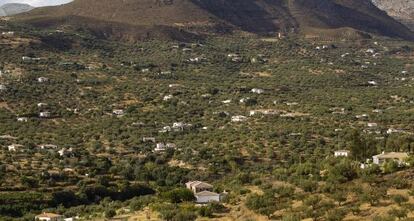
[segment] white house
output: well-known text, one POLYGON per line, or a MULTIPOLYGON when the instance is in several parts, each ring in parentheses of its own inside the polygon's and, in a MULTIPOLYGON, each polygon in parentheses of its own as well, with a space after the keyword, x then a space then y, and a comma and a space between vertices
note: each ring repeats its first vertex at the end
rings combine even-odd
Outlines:
POLYGON ((400 133, 404 133, 405 131, 400 129, 390 128, 385 132, 388 134, 400 133))
POLYGON ((62 149, 58 151, 58 154, 61 156, 65 156, 67 154, 72 152, 74 150, 72 148, 66 149, 67 148, 62 148, 62 149))
POLYGON ((18 117, 17 120, 19 122, 28 122, 28 118, 26 117, 18 117))
POLYGON ((112 111, 113 114, 119 116, 125 115, 124 114, 124 110, 120 109, 116 109, 112 111))
POLYGON ((8 151, 12 152, 16 152, 23 147, 25 146, 17 144, 13 144, 8 146, 8 151))
POLYGON ((234 122, 242 122, 247 120, 247 117, 246 116, 238 115, 236 116, 232 116, 231 121, 234 122))
POLYGON ((167 101, 172 99, 173 97, 173 95, 167 95, 163 97, 163 101, 167 101))
POLYGON ((38 146, 40 147, 38 148, 43 149, 56 149, 59 147, 57 145, 49 144, 43 144, 38 146))
POLYGON ((48 78, 44 77, 39 77, 38 79, 37 77, 37 82, 42 83, 48 82, 50 80, 48 78))
POLYGON ((196 203, 201 204, 205 204, 213 202, 220 202, 220 194, 213 192, 207 191, 204 191, 197 193, 194 195, 196 199, 196 203))
POLYGON ((193 193, 197 193, 205 191, 212 191, 213 189, 213 185, 210 184, 205 182, 199 181, 190 181, 185 184, 187 189, 191 190, 193 193))
POLYGON ((384 163, 388 161, 394 161, 400 163, 398 164, 403 164, 404 160, 408 158, 409 157, 407 153, 401 152, 391 152, 387 153, 383 152, 383 153, 373 156, 373 163, 378 165, 382 165, 384 163))
POLYGON ((228 104, 231 103, 232 100, 230 99, 229 100, 225 100, 221 102, 224 104, 228 104))
POLYGON ((263 89, 255 88, 254 88, 250 91, 253 93, 260 94, 264 93, 264 90, 263 89))
POLYGON ((143 142, 151 142, 155 143, 156 141, 155 137, 143 137, 142 141, 143 139, 143 142))
POLYGON ((372 86, 375 86, 379 84, 375 81, 368 81, 368 84, 372 86))
POLYGON ((40 109, 40 107, 44 107, 48 105, 47 103, 38 103, 37 105, 40 109))
POLYGON ((154 151, 159 152, 160 152, 164 151, 168 149, 172 149, 176 148, 176 145, 173 143, 157 143, 155 148, 154 151))
POLYGON ((367 123, 367 126, 370 127, 376 127, 379 125, 376 123, 367 123))
POLYGON ((64 217, 62 215, 51 213, 45 213, 35 216, 35 220, 38 221, 64 221, 64 217))
POLYGON ((334 156, 337 157, 349 157, 350 155, 350 151, 346 150, 338 150, 334 152, 334 156))
POLYGON ((46 111, 47 112, 40 112, 39 115, 40 118, 47 118, 51 117, 51 113, 46 111))

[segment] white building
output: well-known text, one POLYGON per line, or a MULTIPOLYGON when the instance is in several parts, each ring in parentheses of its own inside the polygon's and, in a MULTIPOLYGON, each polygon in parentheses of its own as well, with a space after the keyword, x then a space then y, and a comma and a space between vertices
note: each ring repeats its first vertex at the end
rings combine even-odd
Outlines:
POLYGON ((51 117, 51 113, 49 112, 40 112, 39 115, 40 118, 47 118, 51 117))
POLYGON ((58 154, 61 156, 65 156, 65 155, 70 153, 74 150, 72 148, 66 149, 67 148, 62 148, 62 149, 58 151, 58 154))
POLYGON ((44 107, 48 105, 47 103, 38 103, 37 105, 39 108, 44 107))
POLYGON ((405 131, 400 129, 389 128, 386 132, 388 134, 401 133, 405 133, 405 131))
POLYGON ((264 92, 264 90, 262 89, 256 88, 254 88, 250 91, 253 93, 259 94, 263 94, 264 92))
POLYGON ((205 204, 213 202, 220 202, 220 194, 213 192, 207 191, 204 191, 197 193, 194 195, 196 199, 196 203, 201 204, 205 204))
POLYGON ((334 152, 334 156, 337 157, 349 157, 350 155, 350 151, 346 150, 338 150, 334 152))
POLYGON ((247 120, 247 117, 246 116, 238 115, 236 116, 232 116, 231 121, 234 122, 242 122, 247 120))
POLYGON ((50 80, 48 78, 44 77, 39 77, 38 79, 37 77, 37 82, 42 83, 48 82, 50 80))
POLYGON ((173 143, 157 143, 155 148, 154 150, 155 152, 159 152, 166 151, 168 149, 175 149, 176 147, 177 146, 173 143))
POLYGON ((43 144, 38 146, 40 147, 38 148, 43 149, 56 149, 59 147, 57 145, 49 144, 43 144))
POLYGON ((187 189, 191 190, 194 194, 195 193, 206 191, 212 191, 213 189, 213 185, 210 184, 205 182, 199 181, 190 181, 185 184, 187 189))
POLYGON ((38 221, 64 221, 64 217, 62 215, 51 213, 45 213, 35 216, 35 220, 38 221))
POLYGON ((143 142, 151 142, 155 143, 156 142, 156 138, 154 137, 145 137, 141 140, 143 140, 143 142))
POLYGON ((120 109, 116 109, 112 111, 113 114, 119 116, 125 115, 124 114, 124 110, 120 109))
POLYGON ((12 152, 16 152, 20 150, 20 149, 24 147, 25 146, 17 144, 13 144, 8 146, 8 151, 12 152))
POLYGON ((19 122, 28 122, 28 118, 26 117, 18 117, 17 120, 19 122))
POLYGON ((167 95, 163 97, 163 101, 167 101, 172 99, 173 97, 173 95, 167 95))
POLYGON ((379 165, 381 165, 388 161, 394 161, 398 163, 399 164, 403 164, 405 159, 406 159, 410 156, 406 153, 402 152, 391 152, 387 153, 383 152, 383 153, 373 156, 373 163, 379 165))
POLYGON ((367 123, 367 126, 373 128, 371 127, 376 127, 379 125, 376 123, 367 123))
POLYGON ((368 81, 368 84, 372 86, 376 86, 379 84, 375 81, 368 81))

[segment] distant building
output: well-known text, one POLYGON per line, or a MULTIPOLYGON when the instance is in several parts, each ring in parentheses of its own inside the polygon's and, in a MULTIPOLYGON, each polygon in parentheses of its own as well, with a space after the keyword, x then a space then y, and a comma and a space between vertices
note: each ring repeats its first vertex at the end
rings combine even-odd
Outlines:
POLYGON ((238 115, 236 116, 232 116, 231 121, 234 122, 242 122, 247 120, 247 117, 246 116, 238 115))
POLYGON ((389 128, 386 132, 388 134, 401 133, 405 133, 405 131, 400 129, 389 128))
POLYGON ((154 151, 159 152, 166 151, 168 149, 172 149, 176 148, 176 145, 173 143, 157 143, 155 148, 154 151))
POLYGON ((156 141, 155 137, 143 137, 142 141, 143 139, 143 142, 151 142, 155 143, 156 141))
POLYGON ((13 144, 8 146, 8 151, 12 152, 16 152, 20 150, 20 149, 24 147, 25 146, 17 144, 13 144))
POLYGON ((37 106, 40 107, 44 107, 48 105, 47 103, 38 103, 37 106))
POLYGON ((48 82, 50 80, 48 78, 44 77, 39 77, 38 79, 37 77, 37 82, 42 83, 48 82))
POLYGON ((192 191, 193 192, 196 199, 196 203, 203 204, 204 204, 212 202, 220 202, 221 196, 220 194, 213 192, 212 193, 213 187, 211 184, 199 181, 191 181, 186 183, 186 188, 192 191))
POLYGON ((254 88, 250 91, 253 93, 259 94, 263 94, 264 92, 264 90, 262 89, 256 88, 254 88))
POLYGON ((367 123, 367 126, 370 127, 376 127, 379 125, 376 123, 367 123))
POLYGON ((403 164, 404 160, 408 158, 410 156, 406 153, 402 152, 391 152, 387 153, 383 152, 383 153, 373 156, 373 163, 379 165, 381 165, 388 161, 394 161, 400 164, 403 164))
POLYGON ((124 110, 118 109, 115 110, 114 109, 112 113, 115 115, 120 116, 124 115, 124 110))
POLYGON ((350 155, 350 151, 346 150, 338 150, 334 152, 334 156, 337 157, 349 157, 350 155))
POLYGON ((379 84, 375 81, 368 81, 368 84, 372 86, 375 86, 379 84))
POLYGON ((172 99, 173 97, 173 95, 167 95, 163 97, 163 101, 167 101, 172 99))
POLYGON ((45 213, 35 216, 35 220, 38 221, 64 221, 64 217, 62 215, 51 213, 45 213))
POLYGON ((191 190, 193 193, 197 193, 205 191, 212 191, 213 189, 213 185, 210 184, 205 182, 199 181, 191 181, 186 183, 186 188, 191 190))
POLYGON ((19 122, 28 122, 28 118, 26 117, 18 117, 17 120, 19 122))
POLYGON ((220 198, 221 198, 220 194, 213 192, 207 191, 204 191, 197 193, 194 195, 196 199, 196 203, 203 204, 205 204, 213 202, 220 202, 220 198))
POLYGON ((49 112, 40 112, 39 115, 40 118, 47 118, 51 117, 51 113, 49 112))
POLYGON ((43 144, 38 146, 40 147, 38 148, 43 149, 56 149, 59 147, 57 145, 51 144, 43 144))

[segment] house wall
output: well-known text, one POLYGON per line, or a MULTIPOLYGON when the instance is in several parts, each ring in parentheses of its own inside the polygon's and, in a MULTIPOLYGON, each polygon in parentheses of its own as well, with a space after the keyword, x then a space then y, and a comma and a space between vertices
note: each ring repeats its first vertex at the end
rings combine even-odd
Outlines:
POLYGON ((199 203, 203 203, 216 202, 220 202, 220 196, 218 195, 216 196, 196 196, 196 202, 199 203))

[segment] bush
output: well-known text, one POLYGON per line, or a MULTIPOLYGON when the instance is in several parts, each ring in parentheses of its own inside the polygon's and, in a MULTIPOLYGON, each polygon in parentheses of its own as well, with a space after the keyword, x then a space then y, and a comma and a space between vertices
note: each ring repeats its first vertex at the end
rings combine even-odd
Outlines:
POLYGON ((391 216, 397 217, 399 219, 406 218, 408 213, 409 212, 405 209, 400 209, 394 208, 390 210, 389 209, 388 214, 391 216))
POLYGON ((346 211, 342 209, 335 209, 328 211, 326 215, 326 220, 329 221, 340 221, 344 219, 346 215, 346 211))
POLYGON ((393 201, 397 203, 400 207, 401 205, 402 204, 406 202, 408 202, 409 198, 408 200, 408 197, 398 194, 397 195, 393 195, 392 197, 393 201))
POLYGON ((107 218, 111 218, 115 216, 116 216, 116 211, 113 209, 107 209, 105 212, 105 217, 107 218))

